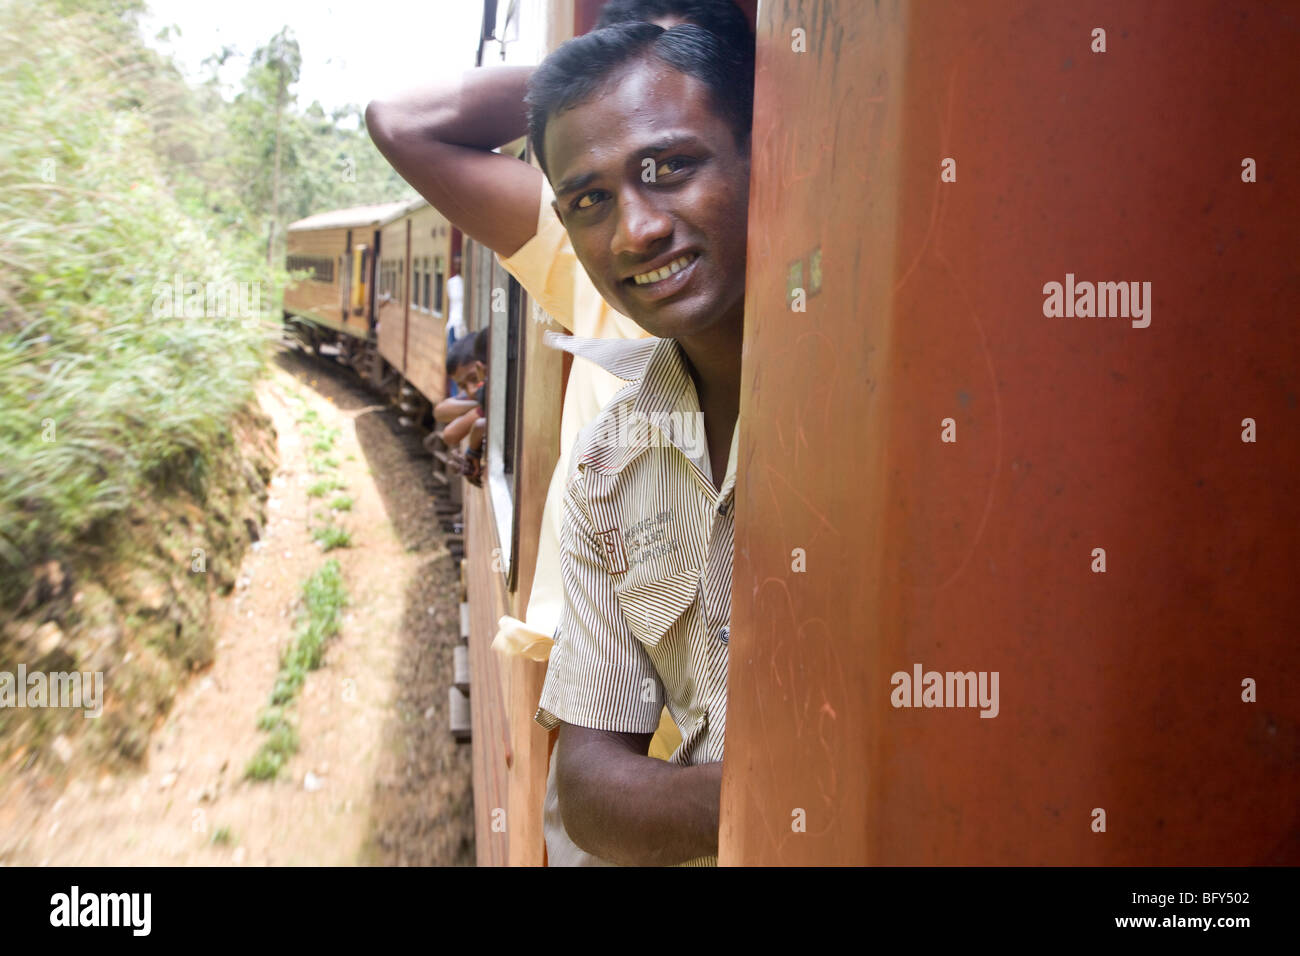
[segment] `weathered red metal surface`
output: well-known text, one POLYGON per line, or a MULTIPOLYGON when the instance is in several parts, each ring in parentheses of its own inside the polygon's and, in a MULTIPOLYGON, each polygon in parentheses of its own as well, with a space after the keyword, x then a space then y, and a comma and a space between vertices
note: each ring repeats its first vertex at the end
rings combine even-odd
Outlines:
POLYGON ((1293 2, 1176 2, 788 3, 760 4, 744 383, 721 857, 723 863, 1259 864, 1300 862, 1300 589, 1296 589, 1300 456, 1297 153, 1300 12, 1293 2), (892 674, 925 671, 998 673, 998 707, 894 707, 892 674), (1147 318, 1046 316, 1044 286, 1073 282, 1150 282, 1147 318), (814 285, 820 253, 820 289, 792 312, 789 287, 814 285), (944 158, 955 159, 956 182, 941 181, 944 158), (1243 182, 1243 160, 1255 160, 1257 182, 1243 182), (806 30, 806 53, 794 52, 794 29, 806 30), (942 420, 952 419, 956 442, 942 442, 942 420), (1105 30, 1105 52, 1093 52, 1095 27, 1105 30), (1242 700, 1247 679, 1257 682, 1257 701, 1242 700), (1241 440, 1249 417, 1258 440, 1241 440))

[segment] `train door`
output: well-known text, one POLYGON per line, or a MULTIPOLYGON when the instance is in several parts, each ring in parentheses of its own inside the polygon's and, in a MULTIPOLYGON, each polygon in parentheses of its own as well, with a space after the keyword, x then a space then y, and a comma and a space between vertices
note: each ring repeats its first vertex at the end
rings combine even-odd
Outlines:
POLYGON ((368 264, 364 271, 366 278, 366 289, 363 299, 365 313, 368 317, 367 330, 368 337, 373 340, 376 335, 376 327, 378 319, 377 309, 378 295, 377 290, 380 258, 383 253, 381 245, 381 230, 375 229, 372 236, 371 253, 368 257, 368 264))
POLYGON ((355 284, 353 262, 352 229, 346 231, 340 274, 340 296, 339 309, 340 323, 346 326, 350 313, 350 306, 352 299, 352 290, 355 284))
POLYGON ((402 280, 406 284, 402 286, 403 314, 403 339, 401 372, 405 377, 407 370, 411 313, 411 304, 414 297, 413 288, 412 235, 412 226, 413 220, 409 214, 405 221, 405 242, 403 254, 401 258, 402 268, 402 280))
POLYGON ((352 248, 352 275, 350 305, 350 315, 360 315, 364 313, 369 285, 368 281, 368 272, 370 248, 364 243, 360 243, 352 248))
POLYGON ((1300 103, 1279 92, 1300 86, 1289 3, 1226 3, 1044 5, 1036 1, 883 4, 792 0, 759 8, 729 688, 719 853, 722 864, 1244 865, 1298 862, 1300 697, 1282 689, 1299 681, 1294 545, 1300 521, 1300 330, 1294 321, 1294 250, 1300 246, 1293 158, 1300 103), (1206 25, 1230 21, 1231 39, 1209 40, 1206 25))

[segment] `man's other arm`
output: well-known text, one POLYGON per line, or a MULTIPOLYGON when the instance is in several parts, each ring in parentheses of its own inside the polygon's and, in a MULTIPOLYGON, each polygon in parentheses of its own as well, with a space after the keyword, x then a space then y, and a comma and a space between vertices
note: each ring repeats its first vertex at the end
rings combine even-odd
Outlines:
POLYGON ((646 756, 653 735, 602 731, 564 723, 559 730, 557 782, 560 812, 568 834, 580 848, 611 862, 627 865, 670 865, 717 853, 722 762, 684 767, 646 756))
POLYGON ((368 132, 382 154, 407 182, 462 231, 506 258, 517 252, 536 232, 543 175, 536 168, 513 157, 491 151, 526 134, 527 120, 523 99, 533 67, 495 67, 470 70, 457 80, 410 92, 386 101, 372 100, 365 113, 368 132))

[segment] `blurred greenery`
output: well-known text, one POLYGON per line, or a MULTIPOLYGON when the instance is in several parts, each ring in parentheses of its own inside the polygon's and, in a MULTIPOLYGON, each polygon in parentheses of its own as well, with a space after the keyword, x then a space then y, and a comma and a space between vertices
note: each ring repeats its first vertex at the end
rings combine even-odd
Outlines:
POLYGON ((0 597, 6 604, 23 591, 28 568, 71 551, 101 523, 121 514, 132 500, 179 482, 202 497, 209 455, 229 439, 231 414, 249 401, 279 326, 286 224, 326 209, 408 197, 412 194, 373 148, 353 106, 327 115, 316 102, 301 110, 293 91, 302 55, 287 27, 252 54, 241 92, 224 100, 214 70, 232 51, 214 49, 207 81, 188 83, 170 59, 152 50, 139 33, 143 0, 0 0, 0 306, 0 597), (258 290, 257 311, 250 321, 233 309, 208 308, 186 318, 168 306, 204 283, 207 288, 258 290))
POLYGON ((349 602, 337 559, 330 559, 308 578, 302 589, 302 605, 298 614, 293 642, 284 651, 269 705, 263 710, 257 726, 270 734, 246 767, 245 776, 255 780, 275 779, 288 760, 298 750, 298 735, 286 712, 305 683, 307 672, 322 667, 325 643, 339 633, 343 610, 349 602))

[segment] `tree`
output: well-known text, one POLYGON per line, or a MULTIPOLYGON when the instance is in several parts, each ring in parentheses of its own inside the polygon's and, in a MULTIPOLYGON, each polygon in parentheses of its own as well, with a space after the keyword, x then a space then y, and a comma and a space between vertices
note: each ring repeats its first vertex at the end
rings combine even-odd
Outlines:
MULTIPOLYGON (((281 201, 282 159, 285 149, 286 113, 296 99, 290 88, 299 80, 302 59, 298 43, 286 25, 268 43, 254 52, 244 83, 243 99, 245 128, 253 144, 270 142, 271 158, 270 194, 266 206, 268 214, 267 258, 268 266, 273 266, 276 260, 276 240, 282 212, 281 201)), ((253 182, 262 181, 254 169, 253 182)), ((255 149, 253 156, 255 162, 258 153, 265 153, 255 149)))

